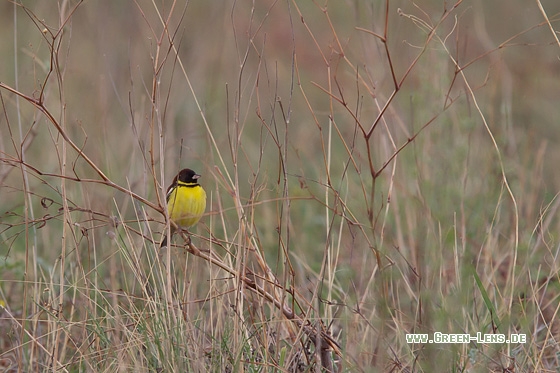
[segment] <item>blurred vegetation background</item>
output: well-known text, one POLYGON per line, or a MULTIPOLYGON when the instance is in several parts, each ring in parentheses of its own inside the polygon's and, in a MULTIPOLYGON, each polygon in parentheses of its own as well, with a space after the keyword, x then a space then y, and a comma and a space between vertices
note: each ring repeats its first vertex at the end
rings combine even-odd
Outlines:
POLYGON ((0 305, 0 367, 6 370, 132 371, 311 371, 331 369, 307 335, 264 298, 248 296, 246 285, 203 259, 178 255, 176 268, 162 267, 156 252, 165 224, 162 203, 167 185, 180 168, 196 169, 210 198, 207 214, 193 233, 198 246, 219 256, 234 271, 247 267, 266 278, 270 269, 284 294, 302 318, 329 331, 341 349, 331 355, 335 371, 489 371, 555 371, 560 363, 558 221, 559 162, 560 4, 556 1, 305 1, 134 1, 0 1, 0 100, 0 305), (406 333, 527 334, 526 344, 407 344, 406 333), (165 289, 165 268, 173 273, 181 317, 166 317, 172 306, 143 286, 146 280, 157 289, 165 289), (269 268, 259 265, 260 252, 269 268))

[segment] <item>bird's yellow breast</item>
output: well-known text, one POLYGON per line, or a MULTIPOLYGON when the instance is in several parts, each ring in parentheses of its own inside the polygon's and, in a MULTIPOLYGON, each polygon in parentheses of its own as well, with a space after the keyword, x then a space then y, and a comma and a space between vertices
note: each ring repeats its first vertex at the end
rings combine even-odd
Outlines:
POLYGON ((206 194, 203 188, 197 184, 195 185, 178 182, 177 186, 169 193, 167 205, 169 216, 177 225, 184 229, 187 229, 197 223, 205 212, 206 204, 206 194))

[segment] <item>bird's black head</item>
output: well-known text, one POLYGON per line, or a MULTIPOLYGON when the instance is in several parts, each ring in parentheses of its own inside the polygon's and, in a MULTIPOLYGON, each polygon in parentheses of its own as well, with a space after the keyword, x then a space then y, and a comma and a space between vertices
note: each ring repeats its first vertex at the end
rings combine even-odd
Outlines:
POLYGON ((174 185, 177 181, 177 180, 182 182, 185 183, 197 183, 197 179, 201 176, 197 174, 193 170, 186 168, 187 169, 182 169, 175 178, 173 182, 174 185))

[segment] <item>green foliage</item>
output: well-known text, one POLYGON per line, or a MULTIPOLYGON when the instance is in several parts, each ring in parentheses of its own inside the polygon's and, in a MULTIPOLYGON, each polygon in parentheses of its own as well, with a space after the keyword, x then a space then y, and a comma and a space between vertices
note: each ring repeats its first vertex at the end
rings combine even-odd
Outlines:
POLYGON ((354 371, 551 371, 559 365, 558 190, 556 118, 560 117, 556 80, 549 74, 557 64, 559 10, 553 4, 438 2, 289 2, 261 1, 162 3, 143 1, 115 2, 11 3, 0 4, 0 52, 6 57, 0 67, 0 365, 8 371, 227 371, 231 372, 354 371), (163 210, 164 192, 176 170, 188 166, 198 171, 208 195, 208 213, 188 236, 176 235, 169 251, 157 249, 166 225, 163 210), (407 333, 525 335, 527 343, 408 343, 407 333))

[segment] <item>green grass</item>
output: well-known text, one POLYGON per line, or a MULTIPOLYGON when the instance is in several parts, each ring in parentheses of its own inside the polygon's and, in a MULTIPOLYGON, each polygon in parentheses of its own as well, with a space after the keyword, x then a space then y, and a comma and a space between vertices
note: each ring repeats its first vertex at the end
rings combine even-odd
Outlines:
POLYGON ((132 2, 68 2, 52 5, 3 2, 1 6, 0 135, 0 371, 111 372, 115 371, 316 372, 432 372, 556 372, 559 363, 558 184, 555 118, 560 117, 553 71, 557 66, 559 10, 550 4, 442 2, 280 2, 180 3, 136 1, 132 2), (191 245, 177 235, 170 251, 157 250, 166 225, 162 202, 171 177, 182 167, 195 168, 208 195, 208 212, 193 231, 191 245), (526 343, 407 343, 406 333, 438 333, 526 335, 526 343))

